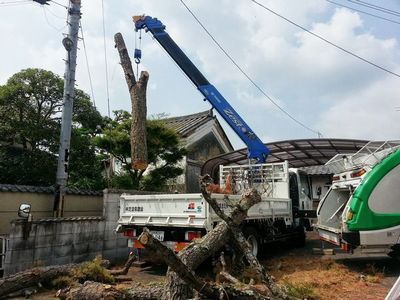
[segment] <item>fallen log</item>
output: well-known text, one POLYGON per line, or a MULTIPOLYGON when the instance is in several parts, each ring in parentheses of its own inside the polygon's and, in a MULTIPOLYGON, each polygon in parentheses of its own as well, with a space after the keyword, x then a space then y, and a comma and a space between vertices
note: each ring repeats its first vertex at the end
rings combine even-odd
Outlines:
POLYGON ((254 289, 241 284, 242 290, 232 286, 218 286, 205 281, 195 275, 193 271, 189 270, 185 264, 179 259, 173 251, 165 246, 151 235, 148 231, 145 231, 139 236, 138 241, 147 248, 145 249, 162 258, 167 265, 178 274, 180 278, 193 288, 200 294, 210 299, 247 299, 251 294, 251 299, 267 299, 267 296, 261 295, 254 289))
POLYGON ((212 198, 207 188, 210 183, 210 175, 205 175, 201 181, 201 191, 204 198, 210 205, 214 211, 228 226, 230 233, 232 236, 232 240, 236 247, 234 248, 239 249, 250 265, 251 268, 255 271, 256 275, 256 281, 260 282, 266 285, 271 291, 273 295, 282 299, 288 299, 288 297, 284 291, 276 285, 273 279, 266 272, 263 266, 259 262, 252 252, 250 247, 240 228, 238 223, 233 220, 234 212, 229 216, 225 214, 219 206, 216 200, 212 198))
POLYGON ((63 300, 78 300, 101 299, 109 299, 118 300, 122 299, 127 300, 155 300, 160 299, 163 291, 162 287, 137 287, 126 290, 120 290, 111 285, 99 283, 98 282, 86 281, 85 283, 77 287, 73 288, 68 288, 57 291, 55 296, 63 300))
MULTIPOLYGON (((186 265, 189 270, 194 270, 209 257, 221 249, 228 241, 230 237, 229 227, 226 222, 220 222, 206 235, 201 239, 192 243, 178 254, 179 259, 186 265)), ((167 273, 167 279, 165 287, 165 292, 163 295, 163 299, 179 300, 180 299, 189 299, 192 295, 192 289, 185 281, 180 278, 178 274, 169 267, 167 273)), ((233 222, 239 225, 247 216, 248 209, 255 204, 261 201, 261 197, 256 190, 250 190, 245 192, 240 201, 234 206, 230 215, 233 222)))
MULTIPOLYGON (((76 269, 86 263, 86 262, 79 264, 56 265, 54 266, 40 267, 34 268, 10 275, 0 279, 0 298, 5 297, 10 294, 25 289, 32 287, 36 287, 43 283, 49 282, 58 277, 68 275, 76 269)), ((104 267, 108 267, 111 263, 107 260, 100 260, 100 266, 104 267)))
POLYGON ((216 299, 219 297, 220 293, 219 289, 215 288, 210 284, 196 277, 193 271, 188 269, 188 268, 176 255, 173 251, 165 246, 151 235, 147 229, 139 236, 138 240, 145 248, 164 260, 165 263, 183 280, 191 286, 200 293, 212 299, 216 299))
POLYGON ((43 282, 48 282, 58 277, 68 275, 72 270, 78 266, 77 264, 69 264, 67 265, 62 265, 45 267, 35 268, 31 269, 8 276, 0 280, 0 298, 5 297, 10 294, 14 292, 34 286, 38 286, 38 283, 43 282))
POLYGON ((110 274, 114 276, 117 275, 126 275, 128 272, 133 263, 136 259, 137 258, 134 254, 133 252, 130 252, 128 259, 125 264, 123 268, 118 270, 109 270, 110 274))

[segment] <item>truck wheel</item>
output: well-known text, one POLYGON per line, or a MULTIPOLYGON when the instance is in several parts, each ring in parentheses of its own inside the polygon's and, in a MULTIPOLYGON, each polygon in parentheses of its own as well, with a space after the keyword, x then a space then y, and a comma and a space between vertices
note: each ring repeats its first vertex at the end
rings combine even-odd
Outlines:
POLYGON ((248 243, 250 244, 251 250, 254 256, 258 256, 260 248, 260 240, 258 235, 255 229, 251 227, 249 228, 245 228, 244 230, 244 234, 248 243))

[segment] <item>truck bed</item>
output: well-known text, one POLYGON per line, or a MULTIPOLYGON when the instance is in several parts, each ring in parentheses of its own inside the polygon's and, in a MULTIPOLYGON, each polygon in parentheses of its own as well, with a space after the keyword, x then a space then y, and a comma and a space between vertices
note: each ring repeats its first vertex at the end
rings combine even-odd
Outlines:
MULTIPOLYGON (((118 222, 119 225, 155 226, 205 228, 207 231, 212 229, 214 222, 221 221, 199 192, 192 194, 168 194, 146 195, 134 195, 122 194, 120 200, 120 218, 118 222)), ((283 218, 287 222, 292 222, 292 215, 291 200, 288 198, 269 198, 262 195, 262 201, 251 208, 248 212, 248 219, 252 220, 261 219, 268 219, 283 218)), ((213 194, 212 197, 216 199, 222 209, 227 213, 230 209, 230 205, 241 199, 241 195, 231 195, 213 194)))

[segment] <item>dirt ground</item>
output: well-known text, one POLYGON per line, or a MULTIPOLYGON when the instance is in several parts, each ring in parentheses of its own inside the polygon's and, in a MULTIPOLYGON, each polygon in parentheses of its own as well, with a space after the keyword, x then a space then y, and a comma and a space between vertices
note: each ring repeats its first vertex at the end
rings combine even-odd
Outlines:
MULTIPOLYGON (((386 295, 400 274, 400 263, 387 257, 368 257, 364 255, 340 253, 336 248, 336 255, 316 255, 312 253, 312 248, 320 248, 321 244, 315 232, 310 232, 307 237, 306 247, 294 249, 285 245, 271 245, 262 249, 263 255, 261 261, 266 268, 269 274, 273 275, 279 283, 287 286, 291 295, 306 299, 384 299, 386 295)), ((163 282, 165 278, 166 266, 155 265, 150 267, 140 268, 131 268, 128 274, 133 281, 118 285, 122 287, 127 287, 131 284, 143 286, 163 282)), ((34 295, 32 299, 54 299, 55 290, 34 295)), ((211 267, 207 267, 206 273, 211 273, 211 267)), ((325 248, 330 246, 324 244, 325 248)))

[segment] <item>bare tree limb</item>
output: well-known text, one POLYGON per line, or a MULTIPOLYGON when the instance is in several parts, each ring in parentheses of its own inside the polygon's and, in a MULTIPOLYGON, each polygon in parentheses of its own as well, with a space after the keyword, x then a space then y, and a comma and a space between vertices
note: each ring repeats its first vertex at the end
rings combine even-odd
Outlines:
POLYGON ((228 216, 222 211, 218 205, 217 201, 211 197, 211 194, 207 191, 207 187, 210 183, 210 175, 204 175, 200 183, 201 187, 201 191, 204 198, 210 205, 215 212, 220 218, 226 222, 229 228, 230 232, 233 237, 233 241, 237 247, 244 255, 246 259, 250 265, 257 275, 257 281, 261 282, 267 285, 271 291, 273 295, 283 299, 289 299, 285 292, 277 286, 273 279, 267 274, 263 266, 259 262, 252 252, 249 244, 244 236, 242 231, 237 223, 232 219, 235 215, 234 212, 241 214, 245 213, 247 217, 247 211, 234 210, 230 216, 228 216))
POLYGON ((133 252, 132 251, 129 255, 128 259, 125 264, 123 268, 118 270, 109 270, 110 274, 113 275, 125 275, 128 273, 129 269, 134 261, 135 261, 137 257, 135 256, 133 252))
MULTIPOLYGON (((229 228, 226 222, 219 222, 210 232, 201 239, 193 242, 178 254, 179 259, 187 266, 189 270, 196 270, 201 263, 218 251, 227 243, 230 237, 230 233, 229 228)), ((184 299, 188 298, 192 291, 188 285, 169 267, 167 274, 167 281, 165 287, 165 292, 163 295, 163 299, 173 300, 184 299)), ((261 201, 261 196, 254 190, 246 192, 238 203, 233 209, 230 215, 233 222, 238 225, 246 218, 248 209, 255 204, 261 201)))
POLYGON ((219 294, 219 289, 217 289, 213 286, 206 282, 196 277, 193 271, 189 270, 185 264, 176 256, 174 252, 165 246, 159 241, 152 236, 146 229, 138 238, 138 241, 154 254, 162 258, 168 266, 170 266, 172 270, 178 274, 180 278, 189 284, 196 290, 200 293, 212 299, 218 298, 219 294))

